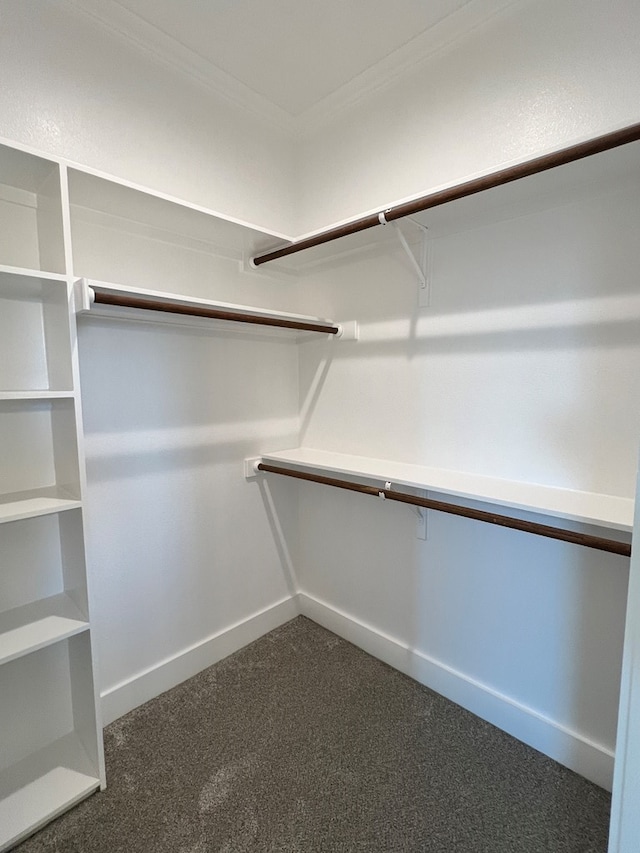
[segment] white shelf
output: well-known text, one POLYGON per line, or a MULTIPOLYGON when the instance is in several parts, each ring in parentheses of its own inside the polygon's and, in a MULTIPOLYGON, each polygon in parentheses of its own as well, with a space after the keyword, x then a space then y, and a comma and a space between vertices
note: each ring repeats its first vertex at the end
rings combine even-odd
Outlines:
POLYGON ((70 734, 0 773, 0 851, 7 850, 89 795, 100 787, 100 781, 75 734, 70 734))
POLYGON ((2 496, 0 504, 0 523, 4 523, 61 512, 81 507, 81 501, 73 498, 59 496, 51 493, 50 489, 34 490, 35 491, 2 496))
POLYGON ((69 596, 64 593, 60 594, 0 613, 0 665, 80 633, 89 629, 89 624, 79 609, 69 596))
POLYGON ((63 274, 50 272, 34 269, 18 267, 0 264, 0 274, 13 275, 21 277, 32 278, 61 282, 66 281, 66 276, 63 274))
POLYGON ((224 257, 239 260, 264 250, 275 242, 289 241, 287 236, 219 213, 215 211, 159 193, 148 188, 111 177, 106 178, 80 169, 70 168, 69 173, 69 186, 72 221, 86 220, 98 224, 120 220, 129 232, 169 241, 177 244, 202 250, 224 257))
POLYGON ((489 477, 481 475, 307 448, 298 448, 262 455, 263 462, 279 465, 299 467, 329 476, 340 475, 390 482, 394 485, 416 488, 504 507, 537 513, 556 518, 594 525, 609 529, 630 532, 633 528, 634 499, 489 477))
MULTIPOLYGON (((415 214, 411 219, 428 228, 432 239, 574 203, 589 197, 620 192, 640 192, 640 142, 635 142, 487 190, 415 214)), ((276 264, 294 272, 307 272, 341 258, 365 253, 370 256, 375 251, 385 252, 399 244, 394 227, 373 227, 274 261, 258 268, 264 270, 276 264)), ((378 208, 361 212, 354 219, 377 213, 384 207, 395 207, 427 193, 436 193, 484 176, 480 174, 469 174, 454 184, 445 184, 428 188, 416 195, 395 200, 378 208)), ((325 228, 295 236, 295 243, 353 221, 349 219, 328 224, 325 228)), ((410 221, 397 220, 409 240, 420 235, 410 221)), ((287 244, 274 241, 267 252, 287 244)))
MULTIPOLYGON (((92 315, 142 320, 155 323, 204 326, 211 328, 213 323, 229 325, 225 320, 218 321, 197 317, 192 317, 136 308, 128 308, 100 304, 91 301, 91 291, 96 289, 109 294, 151 299, 157 299, 177 305, 209 308, 235 314, 250 314, 261 318, 328 325, 335 325, 334 321, 321 317, 284 312, 240 304, 186 297, 183 295, 151 290, 141 289, 90 279, 82 278, 76 282, 76 300, 78 313, 88 313, 92 315)), ((300 330, 259 326, 259 334, 282 335, 295 335, 306 334, 300 330)), ((251 327, 252 334, 256 334, 256 327, 251 327)))
POLYGON ((33 390, 24 390, 22 391, 0 391, 0 401, 40 400, 71 399, 75 397, 75 393, 72 391, 33 390))

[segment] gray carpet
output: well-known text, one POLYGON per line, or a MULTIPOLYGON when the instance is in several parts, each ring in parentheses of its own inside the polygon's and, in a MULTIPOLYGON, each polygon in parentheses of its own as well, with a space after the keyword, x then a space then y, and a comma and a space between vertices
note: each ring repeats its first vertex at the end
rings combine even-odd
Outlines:
POLYGON ((108 787, 16 848, 21 853, 316 853, 392 853, 605 853, 610 799, 605 792, 300 616, 234 655, 113 723, 105 730, 108 787))

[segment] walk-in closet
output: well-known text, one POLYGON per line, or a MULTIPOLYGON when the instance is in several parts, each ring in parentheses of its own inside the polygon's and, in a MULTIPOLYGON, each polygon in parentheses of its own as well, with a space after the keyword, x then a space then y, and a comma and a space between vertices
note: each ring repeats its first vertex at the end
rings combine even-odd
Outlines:
POLYGON ((0 5, 0 847, 30 853, 127 851, 447 851, 636 853, 640 846, 640 526, 636 501, 640 439, 640 62, 640 6, 632 0, 442 0, 438 2, 210 3, 137 0, 4 0, 0 5))

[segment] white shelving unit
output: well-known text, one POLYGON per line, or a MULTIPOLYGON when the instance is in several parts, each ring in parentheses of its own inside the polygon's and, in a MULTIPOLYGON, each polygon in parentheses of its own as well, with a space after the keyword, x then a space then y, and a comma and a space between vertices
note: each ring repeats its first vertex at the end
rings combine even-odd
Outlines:
MULTIPOLYGON (((248 257, 285 237, 129 183, 7 145, 0 145, 0 851, 6 851, 106 783, 90 618, 90 595, 85 558, 84 517, 85 471, 75 313, 90 310, 90 284, 119 293, 283 319, 317 322, 320 318, 196 297, 198 287, 205 294, 212 271, 220 267, 241 275, 248 257), (156 290, 79 279, 81 275, 119 274, 120 250, 92 253, 96 229, 103 229, 125 242, 130 236, 153 256, 158 246, 169 246, 172 254, 206 259, 200 281, 190 272, 189 282, 197 290, 192 298, 156 290)), ((91 307, 92 314, 212 327, 212 321, 102 306, 91 307)), ((297 337, 298 331, 259 328, 259 335, 297 337)), ((155 279, 151 268, 143 285, 155 279)), ((136 277, 125 264, 126 279, 136 277)), ((242 323, 233 325, 243 334, 242 323)))
POLYGON ((78 373, 68 242, 64 206, 66 171, 58 164, 3 145, 0 150, 0 481, 0 850, 8 849, 105 783, 99 712, 97 706, 90 629, 83 523, 84 465, 81 454, 82 424, 79 408, 78 373))

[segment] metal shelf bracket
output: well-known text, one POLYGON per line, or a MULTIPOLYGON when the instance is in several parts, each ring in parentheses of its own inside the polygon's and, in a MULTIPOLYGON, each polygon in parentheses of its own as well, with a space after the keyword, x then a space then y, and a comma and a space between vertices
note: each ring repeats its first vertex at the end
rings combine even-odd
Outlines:
POLYGON ((418 296, 418 307, 428 307, 430 303, 430 282, 429 278, 430 256, 430 246, 428 228, 409 217, 407 219, 420 231, 420 241, 418 258, 414 253, 398 222, 392 222, 402 246, 418 278, 419 285, 418 296))

